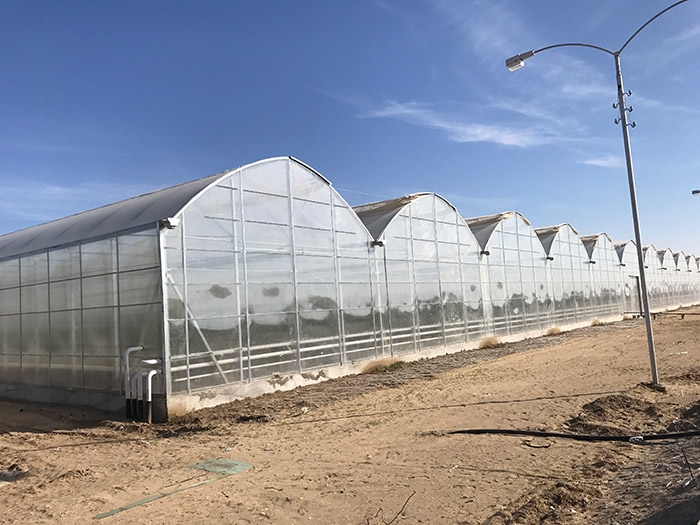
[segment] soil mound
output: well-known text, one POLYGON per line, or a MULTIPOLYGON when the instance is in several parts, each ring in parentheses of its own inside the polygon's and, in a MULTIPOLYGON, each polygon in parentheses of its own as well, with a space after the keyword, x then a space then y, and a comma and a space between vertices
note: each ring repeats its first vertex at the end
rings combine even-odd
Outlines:
POLYGON ((671 423, 667 429, 671 432, 678 432, 700 430, 700 401, 690 406, 682 412, 680 416, 671 423))
POLYGON ((591 498, 600 496, 600 492, 592 488, 585 489, 581 486, 574 485, 569 483, 560 482, 544 489, 533 495, 526 496, 512 503, 506 508, 498 512, 485 521, 483 525, 511 525, 527 523, 535 523, 552 525, 562 523, 587 507, 591 498))
POLYGON ((566 422, 566 425, 571 432, 595 435, 624 435, 642 433, 651 433, 662 432, 666 430, 661 423, 664 417, 655 404, 622 394, 615 394, 599 398, 583 406, 578 415, 566 422))

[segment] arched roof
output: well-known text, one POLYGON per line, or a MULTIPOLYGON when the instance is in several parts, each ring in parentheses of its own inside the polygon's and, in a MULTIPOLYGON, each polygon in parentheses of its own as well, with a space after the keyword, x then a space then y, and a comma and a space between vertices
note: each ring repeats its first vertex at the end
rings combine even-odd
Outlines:
POLYGON ((657 253, 662 269, 675 270, 676 266, 676 260, 671 250, 669 248, 665 249, 657 249, 657 253))
POLYGON ((530 222, 522 215, 518 212, 513 211, 509 211, 492 215, 469 218, 464 218, 479 243, 482 249, 485 249, 493 232, 502 221, 510 218, 516 215, 522 219, 527 225, 531 226, 530 222))
POLYGON ((578 236, 578 231, 571 225, 567 223, 563 223, 555 226, 544 227, 535 229, 535 232, 540 240, 547 255, 550 255, 552 245, 554 240, 561 230, 568 227, 578 236))
POLYGON ((614 247, 618 257, 621 267, 626 267, 625 271, 629 276, 631 271, 636 274, 639 270, 639 261, 637 251, 637 246, 635 242, 631 240, 623 241, 614 243, 614 247))
MULTIPOLYGON (((305 164, 291 157, 278 157, 263 160, 241 167, 229 170, 207 177, 166 188, 56 220, 0 236, 0 259, 11 257, 78 242, 82 240, 94 239, 114 234, 121 231, 136 229, 150 225, 155 226, 159 221, 173 217, 198 195, 210 186, 234 171, 255 165, 287 159, 308 168, 305 164)), ((313 170, 320 177, 330 185, 329 181, 313 170)))
POLYGON ((614 243, 614 246, 620 260, 622 263, 623 256, 626 249, 628 245, 633 246, 636 252, 636 245, 634 241, 629 240, 627 241, 619 241, 614 243))
POLYGON ((599 233, 595 234, 580 236, 581 241, 584 245, 589 256, 589 257, 593 257, 593 252, 600 238, 603 237, 607 238, 610 244, 613 245, 612 239, 605 233, 599 233))
POLYGON ((657 248, 652 244, 644 247, 643 246, 644 260, 645 267, 651 267, 655 268, 660 269, 662 265, 661 262, 661 258, 659 257, 657 248))
POLYGON ((684 252, 680 251, 672 254, 676 266, 676 270, 679 271, 687 272, 689 268, 688 265, 688 258, 684 252))
POLYGON ((424 197, 433 195, 444 202, 457 212, 456 208, 444 198, 439 195, 432 193, 425 192, 406 195, 395 199, 370 203, 353 207, 353 209, 375 240, 380 238, 394 218, 406 207, 418 199, 424 197))

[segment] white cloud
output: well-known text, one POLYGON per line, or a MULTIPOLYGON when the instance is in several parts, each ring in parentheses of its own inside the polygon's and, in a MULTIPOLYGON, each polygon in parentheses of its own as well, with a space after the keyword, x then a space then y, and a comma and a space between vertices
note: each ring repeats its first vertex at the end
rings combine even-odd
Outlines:
POLYGON ((674 44, 679 42, 683 42, 695 39, 700 37, 700 25, 699 25, 689 28, 677 35, 667 38, 664 42, 664 44, 674 44))
POLYGON ((578 161, 580 164, 596 166, 600 167, 613 168, 619 168, 624 167, 624 159, 621 157, 613 155, 606 155, 601 157, 582 160, 578 161))
POLYGON ((444 132, 451 141, 459 143, 481 142, 492 143, 510 146, 528 147, 554 142, 557 138, 554 133, 546 129, 532 128, 516 128, 500 125, 466 121, 461 121, 456 118, 440 114, 425 106, 415 102, 401 103, 391 101, 379 109, 363 112, 358 116, 362 118, 390 118, 398 120, 414 125, 438 130, 444 132))
POLYGON ((576 99, 589 98, 596 98, 605 96, 609 96, 613 100, 615 99, 617 94, 616 89, 611 85, 603 85, 602 83, 592 82, 586 83, 570 83, 562 85, 561 90, 562 94, 570 98, 576 99))
POLYGON ((631 106, 638 105, 644 109, 652 109, 660 111, 687 113, 700 113, 700 110, 690 107, 684 105, 670 104, 654 99, 648 98, 641 96, 636 92, 632 98, 633 99, 628 99, 628 104, 635 103, 631 106))
POLYGON ((505 58, 519 51, 524 51, 519 47, 513 48, 514 41, 534 41, 529 33, 523 28, 521 19, 507 3, 495 0, 466 2, 462 0, 434 0, 432 4, 445 18, 450 23, 457 28, 458 33, 466 44, 468 49, 483 61, 502 67, 505 58))
POLYGON ((523 148, 575 140, 580 142, 587 133, 587 128, 581 124, 584 112, 596 111, 601 100, 613 102, 615 95, 613 68, 605 73, 594 63, 585 62, 576 56, 579 50, 557 49, 529 62, 525 73, 508 73, 504 66, 504 58, 532 46, 547 42, 547 37, 527 27, 529 18, 520 3, 500 0, 429 0, 430 5, 453 33, 453 39, 462 52, 477 58, 480 64, 462 79, 472 108, 465 110, 453 101, 424 99, 417 102, 399 102, 392 100, 380 105, 348 96, 327 95, 359 109, 359 117, 392 119, 441 132, 448 140, 459 143, 490 143, 523 148), (494 118, 493 108, 506 112, 494 118))
POLYGON ((489 105, 489 107, 512 113, 529 118, 547 122, 559 129, 564 127, 569 128, 581 128, 577 119, 569 113, 559 112, 552 110, 532 101, 519 101, 512 98, 503 98, 500 100, 493 100, 489 105))

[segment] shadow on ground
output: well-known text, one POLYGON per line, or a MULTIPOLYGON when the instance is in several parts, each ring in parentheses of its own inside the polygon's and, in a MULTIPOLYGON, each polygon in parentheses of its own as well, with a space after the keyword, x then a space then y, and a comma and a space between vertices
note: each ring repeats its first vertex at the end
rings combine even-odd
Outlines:
POLYGON ((674 505, 649 517, 639 525, 667 525, 671 524, 678 525, 697 525, 700 521, 700 494, 689 500, 674 505))
POLYGON ((103 425, 105 421, 122 418, 122 413, 110 412, 84 406, 46 404, 8 400, 0 398, 0 408, 6 416, 4 420, 0 421, 0 434, 16 432, 47 433, 61 431, 83 430, 103 425))

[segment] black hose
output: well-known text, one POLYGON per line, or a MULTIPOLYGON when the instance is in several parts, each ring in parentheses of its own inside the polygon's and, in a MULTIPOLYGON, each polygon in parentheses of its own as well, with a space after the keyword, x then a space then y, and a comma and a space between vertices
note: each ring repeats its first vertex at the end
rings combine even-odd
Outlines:
POLYGON ((456 434, 493 434, 559 438, 590 442, 601 441, 611 441, 637 443, 641 443, 645 441, 673 439, 681 439, 696 436, 700 436, 700 430, 695 430, 682 432, 639 435, 625 435, 621 436, 613 435, 594 435, 565 433, 545 431, 514 429, 494 429, 479 428, 475 429, 470 429, 456 430, 445 432, 449 435, 456 434))

